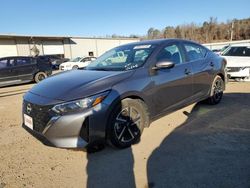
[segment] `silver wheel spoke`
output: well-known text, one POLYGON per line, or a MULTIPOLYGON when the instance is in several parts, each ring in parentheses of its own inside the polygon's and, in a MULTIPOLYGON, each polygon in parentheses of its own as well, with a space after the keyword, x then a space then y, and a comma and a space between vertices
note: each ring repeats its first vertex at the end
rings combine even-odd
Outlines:
POLYGON ((139 121, 141 118, 139 113, 137 117, 133 119, 134 124, 135 123, 139 121))
POLYGON ((120 140, 126 128, 125 126, 124 126, 119 136, 118 135, 118 140, 120 140))
POLYGON ((132 114, 132 110, 131 107, 129 107, 127 108, 128 114, 128 115, 130 118, 132 114))
POLYGON ((126 123, 127 121, 127 120, 120 118, 122 117, 117 117, 116 120, 120 122, 126 123))
POLYGON ((128 132, 129 132, 132 138, 133 139, 134 139, 134 135, 130 129, 131 128, 128 128, 128 132))

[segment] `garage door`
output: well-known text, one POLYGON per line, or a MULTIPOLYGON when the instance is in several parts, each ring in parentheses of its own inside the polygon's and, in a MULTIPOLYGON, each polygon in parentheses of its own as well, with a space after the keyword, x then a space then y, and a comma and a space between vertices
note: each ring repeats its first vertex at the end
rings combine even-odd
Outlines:
POLYGON ((17 56, 17 50, 15 40, 4 40, 0 39, 0 57, 13 56, 17 56))
POLYGON ((43 47, 44 55, 59 54, 64 54, 64 50, 63 43, 60 41, 44 41, 43 43, 43 47))

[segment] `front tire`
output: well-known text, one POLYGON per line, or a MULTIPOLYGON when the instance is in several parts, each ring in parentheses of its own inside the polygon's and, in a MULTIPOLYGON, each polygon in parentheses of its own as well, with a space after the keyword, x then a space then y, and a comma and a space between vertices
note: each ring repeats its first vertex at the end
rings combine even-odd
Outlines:
POLYGON ((75 65, 71 68, 74 70, 78 69, 79 67, 76 65, 75 65))
POLYGON ((34 78, 35 82, 37 83, 43 80, 47 77, 47 74, 43 72, 40 72, 36 73, 36 74, 34 78))
POLYGON ((140 139, 142 133, 145 126, 148 126, 149 121, 149 117, 147 112, 147 108, 143 101, 136 99, 131 99, 127 98, 127 99, 122 100, 120 104, 116 105, 116 106, 112 112, 109 120, 107 132, 109 141, 112 145, 118 148, 124 148, 129 147, 133 144, 137 143, 140 139))
POLYGON ((218 104, 221 100, 223 95, 224 86, 224 82, 222 78, 220 76, 216 76, 214 80, 211 88, 211 92, 210 96, 207 100, 208 103, 212 105, 218 104))

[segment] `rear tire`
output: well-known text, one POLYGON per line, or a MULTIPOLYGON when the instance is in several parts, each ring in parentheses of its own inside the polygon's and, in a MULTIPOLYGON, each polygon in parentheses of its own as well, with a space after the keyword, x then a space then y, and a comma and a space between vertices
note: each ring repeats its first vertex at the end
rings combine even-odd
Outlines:
POLYGON ((148 126, 149 120, 148 111, 147 113, 147 108, 143 101, 136 99, 131 99, 127 98, 127 99, 122 100, 120 104, 116 105, 116 106, 111 113, 111 115, 108 124, 107 134, 108 140, 111 145, 121 149, 123 148, 130 147, 131 145, 136 143, 140 141, 140 138, 142 133, 145 126, 148 126))
POLYGON ((36 73, 36 74, 34 78, 35 82, 37 83, 41 81, 46 78, 47 78, 47 74, 43 72, 40 72, 36 73))
POLYGON ((224 83, 223 79, 219 76, 217 75, 214 80, 212 85, 211 90, 210 96, 207 100, 208 103, 212 105, 216 105, 217 104, 221 101, 223 94, 224 87, 224 83))

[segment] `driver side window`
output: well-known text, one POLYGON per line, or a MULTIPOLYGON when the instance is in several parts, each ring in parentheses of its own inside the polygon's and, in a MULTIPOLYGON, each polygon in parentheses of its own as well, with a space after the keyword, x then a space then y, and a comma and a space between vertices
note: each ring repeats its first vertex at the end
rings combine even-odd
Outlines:
POLYGON ((160 51, 157 57, 157 61, 159 62, 160 61, 170 61, 174 63, 175 64, 179 64, 183 62, 182 56, 181 55, 180 50, 178 46, 174 44, 170 45, 169 45, 165 47, 165 48, 160 51))

